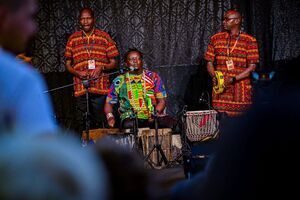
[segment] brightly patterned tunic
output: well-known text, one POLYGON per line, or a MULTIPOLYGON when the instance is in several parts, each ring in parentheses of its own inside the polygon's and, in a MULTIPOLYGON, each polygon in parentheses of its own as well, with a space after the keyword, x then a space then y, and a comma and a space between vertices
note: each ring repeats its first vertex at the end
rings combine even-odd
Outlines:
MULTIPOLYGON (((236 76, 245 70, 248 66, 248 64, 255 64, 259 62, 259 55, 257 42, 255 38, 247 34, 242 32, 239 36, 233 36, 230 40, 230 35, 226 32, 221 32, 212 36, 207 51, 205 55, 205 60, 210 61, 215 63, 215 70, 221 71, 224 74, 225 80, 231 77, 236 76), (230 58, 234 64, 234 69, 230 70, 227 69, 226 62, 230 58), (230 51, 233 49, 232 53, 230 51)), ((231 116, 239 115, 243 112, 248 109, 252 102, 251 98, 252 96, 252 89, 251 85, 250 78, 248 77, 229 86, 223 93, 219 94, 213 93, 213 97, 212 102, 215 109, 221 112, 227 112, 231 116)))
POLYGON ((143 70, 142 74, 138 75, 127 73, 120 75, 114 79, 107 97, 107 101, 111 104, 115 104, 119 102, 120 106, 119 111, 121 116, 121 120, 128 118, 133 117, 137 114, 138 119, 149 119, 154 109, 153 105, 157 104, 156 103, 156 99, 163 98, 167 97, 165 88, 163 83, 161 79, 157 73, 147 70, 143 70))
MULTIPOLYGON (((95 60, 95 67, 99 68, 108 63, 110 58, 113 58, 119 55, 119 53, 114 41, 112 39, 109 34, 105 32, 98 29, 95 29, 92 35, 88 37, 84 35, 83 31, 78 31, 74 33, 70 36, 66 47, 65 56, 66 60, 72 60, 74 70, 79 71, 86 71, 90 74, 94 69, 88 69, 88 60, 95 60)), ((108 76, 105 76, 95 81, 92 81, 89 88, 89 93, 103 94, 107 94, 109 90, 109 85, 110 85, 108 76)), ((85 89, 79 78, 74 77, 74 81, 75 85, 74 88, 76 97, 85 94, 85 89)))

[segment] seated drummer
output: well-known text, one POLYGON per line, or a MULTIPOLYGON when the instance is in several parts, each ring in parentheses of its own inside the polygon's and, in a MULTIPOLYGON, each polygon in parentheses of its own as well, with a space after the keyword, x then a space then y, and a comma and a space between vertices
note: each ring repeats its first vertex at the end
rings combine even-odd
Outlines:
POLYGON ((116 120, 113 114, 113 105, 120 104, 118 109, 120 116, 122 129, 131 128, 133 127, 133 123, 136 118, 138 119, 138 127, 149 127, 153 122, 153 114, 156 109, 157 116, 162 115, 166 105, 166 91, 163 83, 158 74, 149 70, 143 69, 143 55, 138 49, 131 49, 124 55, 124 60, 130 71, 115 78, 110 88, 109 94, 107 96, 104 110, 110 127, 114 127, 116 120))

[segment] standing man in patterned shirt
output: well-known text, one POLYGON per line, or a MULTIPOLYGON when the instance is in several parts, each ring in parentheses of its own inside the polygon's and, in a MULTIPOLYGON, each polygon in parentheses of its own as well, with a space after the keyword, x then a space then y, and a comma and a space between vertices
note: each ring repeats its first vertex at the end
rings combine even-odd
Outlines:
POLYGON ((142 59, 143 55, 138 49, 131 49, 125 54, 124 58, 127 67, 132 70, 115 78, 110 88, 110 90, 105 103, 105 111, 108 123, 111 128, 115 125, 115 117, 113 114, 113 105, 119 103, 119 110, 121 121, 121 128, 131 128, 133 125, 133 118, 137 117, 138 121, 139 127, 145 127, 154 121, 153 120, 152 116, 156 110, 158 116, 162 114, 166 105, 166 96, 167 98, 165 87, 160 77, 157 73, 143 69, 143 61, 142 59))
POLYGON ((81 30, 74 33, 70 36, 67 44, 65 53, 66 63, 65 62, 66 68, 70 73, 74 75, 74 80, 75 86, 74 86, 77 110, 76 118, 79 124, 77 131, 81 132, 84 128, 83 114, 86 110, 86 96, 85 98, 86 89, 84 85, 82 84, 84 80, 93 79, 93 80, 89 82, 88 93, 89 91, 91 122, 91 128, 99 127, 103 123, 104 117, 103 112, 103 108, 106 96, 109 90, 109 76, 101 76, 107 71, 116 68, 116 61, 115 57, 119 55, 119 53, 115 43, 109 34, 99 29, 95 28, 95 19, 93 10, 89 8, 84 8, 80 11, 80 15, 79 19, 81 30))
POLYGON ((250 77, 251 72, 255 70, 256 65, 259 61, 259 54, 257 41, 254 37, 241 31, 241 26, 242 18, 240 13, 234 10, 230 10, 225 13, 223 21, 223 27, 225 31, 216 34, 212 36, 205 55, 205 59, 207 62, 207 68, 208 72, 213 79, 213 84, 216 85, 216 77, 215 70, 223 72, 224 80, 224 92, 217 94, 213 91, 212 98, 213 107, 220 112, 225 112, 230 116, 235 116, 239 115, 249 108, 252 103, 252 89, 250 77))

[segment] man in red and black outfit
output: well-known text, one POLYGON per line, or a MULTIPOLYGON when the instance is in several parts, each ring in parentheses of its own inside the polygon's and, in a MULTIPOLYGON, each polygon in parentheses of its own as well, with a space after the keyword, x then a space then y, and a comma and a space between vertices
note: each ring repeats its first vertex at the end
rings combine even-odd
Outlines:
POLYGON ((259 55, 257 42, 254 37, 241 31, 241 23, 242 19, 240 13, 234 10, 230 10, 225 13, 223 21, 223 27, 225 31, 216 34, 212 36, 205 55, 205 59, 207 62, 207 69, 210 75, 213 79, 213 83, 216 84, 215 75, 215 70, 220 71, 223 73, 225 81, 225 90, 223 93, 217 94, 213 92, 212 97, 213 108, 221 112, 225 112, 230 116, 235 116, 239 115, 249 108, 252 103, 252 88, 250 78, 250 73, 256 69, 256 65, 259 61, 259 55))
POLYGON ((106 95, 108 93, 110 84, 108 76, 101 76, 108 70, 116 68, 116 61, 115 57, 119 55, 119 53, 115 43, 109 34, 101 30, 95 28, 95 19, 93 11, 89 8, 83 8, 80 12, 80 18, 79 18, 81 30, 74 33, 69 37, 65 53, 66 62, 65 65, 67 70, 74 75, 74 80, 75 86, 74 86, 77 110, 76 117, 77 123, 78 125, 77 130, 80 134, 84 127, 83 115, 86 111, 86 99, 85 95, 86 91, 86 87, 82 83, 83 80, 92 79, 94 80, 89 82, 88 93, 89 91, 90 116, 91 128, 94 128, 103 126, 104 115, 103 111, 106 95))

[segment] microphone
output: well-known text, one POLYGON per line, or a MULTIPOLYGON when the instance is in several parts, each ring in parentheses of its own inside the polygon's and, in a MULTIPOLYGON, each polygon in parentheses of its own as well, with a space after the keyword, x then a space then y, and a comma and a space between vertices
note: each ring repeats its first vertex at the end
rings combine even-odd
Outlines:
POLYGON ((130 66, 129 67, 130 71, 134 71, 138 70, 138 67, 130 66))
POLYGON ((120 70, 121 75, 122 74, 127 72, 130 71, 132 72, 138 70, 138 68, 133 66, 128 66, 130 67, 124 66, 126 67, 121 67, 120 70))
POLYGON ((129 70, 132 71, 136 70, 135 69, 133 66, 129 66, 129 70))
POLYGON ((204 93, 202 92, 200 97, 198 101, 200 103, 205 103, 206 101, 206 99, 204 97, 204 93))
POLYGON ((125 66, 121 66, 123 67, 120 67, 119 71, 122 75, 123 74, 127 72, 131 70, 127 67, 125 66))
POLYGON ((128 71, 128 69, 123 67, 120 67, 119 71, 121 75, 122 74, 123 74, 128 71))
POLYGON ((86 89, 87 88, 90 86, 90 80, 82 80, 82 83, 86 89))

